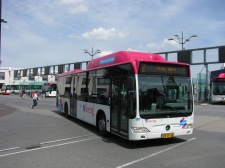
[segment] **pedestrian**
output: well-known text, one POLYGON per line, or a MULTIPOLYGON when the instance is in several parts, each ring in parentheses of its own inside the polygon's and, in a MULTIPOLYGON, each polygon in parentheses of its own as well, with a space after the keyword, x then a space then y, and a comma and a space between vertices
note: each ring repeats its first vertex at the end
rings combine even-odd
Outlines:
POLYGON ((25 89, 23 89, 22 92, 22 98, 27 98, 25 89))
POLYGON ((41 93, 39 89, 37 92, 38 99, 40 99, 40 98, 41 93))
POLYGON ((38 99, 38 95, 36 90, 32 99, 33 101, 33 105, 31 107, 32 109, 37 108, 37 106, 38 102, 37 104, 38 99))
POLYGON ((42 91, 42 95, 45 100, 46 97, 46 90, 44 88, 42 91))

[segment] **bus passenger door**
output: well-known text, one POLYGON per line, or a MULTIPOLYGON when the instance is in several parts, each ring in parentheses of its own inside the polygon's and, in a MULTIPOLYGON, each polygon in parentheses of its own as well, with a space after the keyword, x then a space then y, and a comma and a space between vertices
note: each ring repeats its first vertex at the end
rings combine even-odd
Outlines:
POLYGON ((77 97, 76 92, 77 94, 76 89, 76 81, 77 83, 76 78, 76 76, 72 76, 71 87, 69 88, 71 88, 70 103, 70 108, 71 116, 77 117, 77 106, 76 108, 77 101, 77 97))
POLYGON ((112 83, 112 87, 111 108, 111 123, 111 132, 127 138, 128 134, 128 103, 127 96, 128 98, 127 91, 127 79, 125 78, 116 78, 110 83, 112 83))

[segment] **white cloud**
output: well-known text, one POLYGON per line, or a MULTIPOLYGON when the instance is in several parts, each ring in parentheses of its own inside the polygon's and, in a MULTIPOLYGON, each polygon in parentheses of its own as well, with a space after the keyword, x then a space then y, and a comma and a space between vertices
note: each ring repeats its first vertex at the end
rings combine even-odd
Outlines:
POLYGON ((83 0, 61 0, 61 2, 60 0, 61 4, 65 6, 66 8, 67 6, 67 12, 70 14, 76 14, 84 12, 87 12, 88 11, 88 7, 84 4, 83 0))
POLYGON ((173 40, 169 41, 168 39, 164 39, 162 42, 156 43, 154 42, 148 43, 144 46, 149 49, 151 50, 149 51, 159 52, 163 50, 165 48, 169 48, 169 46, 172 46, 178 48, 180 47, 178 43, 177 42, 173 40))
POLYGON ((102 57, 113 53, 114 52, 110 50, 108 51, 100 51, 102 52, 97 55, 100 57, 102 57))
POLYGON ((140 51, 135 49, 130 48, 128 48, 127 51, 138 51, 136 52, 140 51))
POLYGON ((115 28, 108 29, 108 30, 104 28, 100 27, 96 29, 94 29, 90 32, 83 33, 82 36, 83 38, 88 39, 92 39, 105 40, 109 40, 115 38, 123 38, 129 34, 130 33, 118 32, 117 31, 115 28))
POLYGON ((151 42, 153 43, 147 43, 146 46, 148 48, 157 48, 158 49, 159 48, 159 44, 155 43, 151 42))
POLYGON ((164 39, 163 44, 164 45, 168 44, 178 48, 180 47, 180 44, 173 40, 164 39))
POLYGON ((129 35, 129 32, 119 32, 118 35, 119 38, 124 38, 129 35))

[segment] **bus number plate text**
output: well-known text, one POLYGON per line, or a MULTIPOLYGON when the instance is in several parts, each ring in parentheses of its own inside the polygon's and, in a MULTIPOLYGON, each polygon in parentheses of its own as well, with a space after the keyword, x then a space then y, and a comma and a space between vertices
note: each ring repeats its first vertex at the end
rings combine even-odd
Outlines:
POLYGON ((162 134, 161 137, 164 138, 170 138, 174 137, 174 133, 165 133, 167 134, 162 134))

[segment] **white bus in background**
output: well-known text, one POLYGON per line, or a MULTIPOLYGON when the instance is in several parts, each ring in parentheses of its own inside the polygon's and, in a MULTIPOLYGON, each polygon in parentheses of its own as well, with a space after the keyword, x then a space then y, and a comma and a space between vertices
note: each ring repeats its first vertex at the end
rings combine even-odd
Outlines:
POLYGON ((46 92, 45 93, 45 97, 56 97, 57 87, 57 83, 55 82, 48 82, 44 84, 42 88, 42 91, 46 92))
POLYGON ((212 78, 211 81, 210 85, 211 87, 211 100, 213 104, 218 103, 225 103, 225 73, 221 73, 217 76, 212 78))

